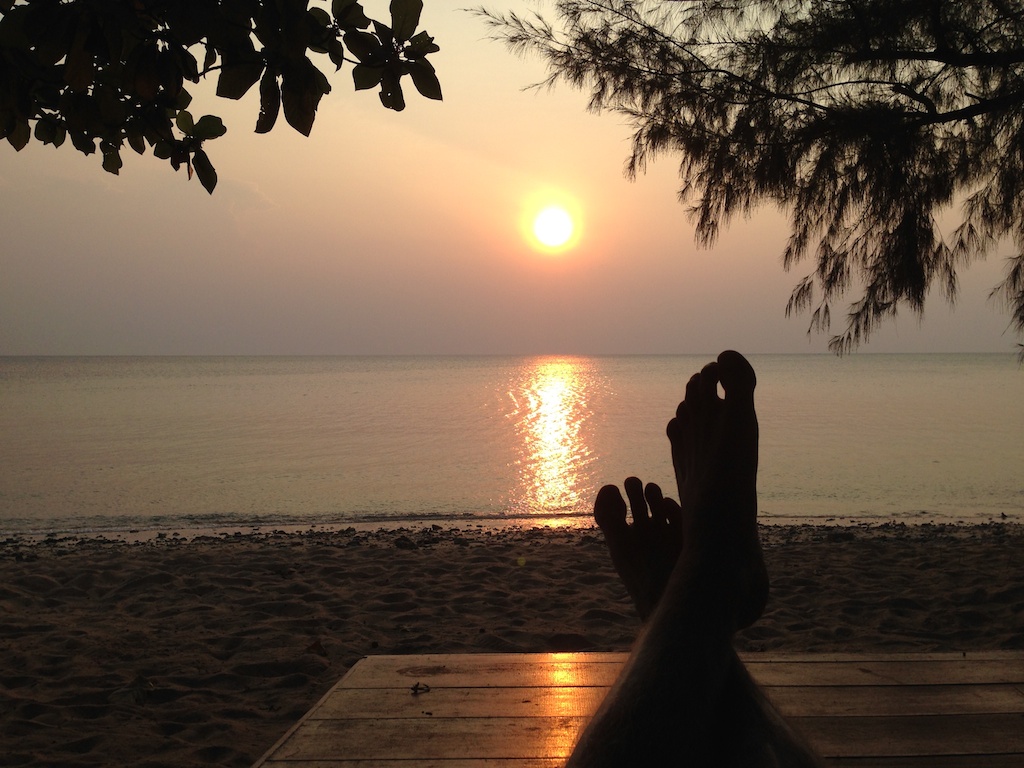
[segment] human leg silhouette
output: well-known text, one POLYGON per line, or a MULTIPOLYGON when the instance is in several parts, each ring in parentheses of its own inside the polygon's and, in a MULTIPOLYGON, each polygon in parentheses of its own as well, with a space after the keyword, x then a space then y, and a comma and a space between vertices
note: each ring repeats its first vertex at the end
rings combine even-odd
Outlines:
POLYGON ((752 395, 757 380, 749 363, 736 352, 726 352, 688 381, 685 398, 668 428, 681 505, 663 497, 659 488, 630 477, 626 484, 634 522, 627 524, 625 503, 613 485, 600 489, 594 515, 606 536, 613 561, 647 623, 621 675, 579 741, 568 763, 569 768, 618 768, 624 766, 815 766, 818 761, 797 739, 752 680, 731 645, 734 631, 755 621, 762 614, 768 594, 768 579, 757 534, 756 483, 758 430, 752 395), (717 397, 719 383, 725 391, 725 399, 717 397))

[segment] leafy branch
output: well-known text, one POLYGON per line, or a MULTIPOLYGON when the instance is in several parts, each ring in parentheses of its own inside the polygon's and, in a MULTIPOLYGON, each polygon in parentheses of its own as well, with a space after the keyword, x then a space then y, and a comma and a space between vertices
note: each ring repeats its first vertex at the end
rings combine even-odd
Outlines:
POLYGON ((204 146, 227 131, 221 119, 210 114, 195 118, 190 110, 192 97, 185 85, 216 75, 216 96, 237 101, 258 83, 260 109, 255 128, 259 134, 271 131, 282 111, 287 123, 304 135, 310 135, 321 98, 332 91, 330 82, 310 56, 327 57, 335 72, 351 65, 355 90, 378 88, 382 106, 400 112, 405 106, 401 80, 408 75, 422 97, 441 100, 441 86, 427 56, 440 50, 428 32, 417 32, 423 0, 391 0, 389 24, 368 18, 358 0, 312 0, 326 6, 310 5, 310 0, 222 0, 213 3, 190 0, 0 0, 0 136, 19 151, 33 139, 60 148, 69 139, 72 147, 88 156, 99 151, 104 171, 119 174, 124 146, 141 155, 148 150, 177 170, 183 165, 212 194, 218 177, 204 146))

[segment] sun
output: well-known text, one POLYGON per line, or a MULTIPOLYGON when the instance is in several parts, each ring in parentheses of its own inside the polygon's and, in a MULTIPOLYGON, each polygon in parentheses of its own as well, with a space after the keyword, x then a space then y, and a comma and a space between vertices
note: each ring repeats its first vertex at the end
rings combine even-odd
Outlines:
POLYGON ((560 248, 570 241, 575 229, 572 217, 563 207, 556 205, 549 205, 538 212, 533 221, 532 230, 534 235, 539 243, 548 248, 560 248))
POLYGON ((548 255, 562 255, 573 249, 580 243, 583 226, 582 206, 575 197, 561 190, 548 188, 538 190, 524 199, 520 214, 520 230, 524 239, 534 251, 548 255))

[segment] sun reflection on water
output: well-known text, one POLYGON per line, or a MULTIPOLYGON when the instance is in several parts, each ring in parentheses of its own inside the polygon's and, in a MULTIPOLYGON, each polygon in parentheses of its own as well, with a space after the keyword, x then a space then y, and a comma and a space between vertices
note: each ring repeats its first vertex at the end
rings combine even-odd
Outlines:
POLYGON ((509 415, 515 420, 519 440, 517 505, 531 515, 562 514, 577 511, 585 493, 589 493, 589 477, 586 470, 593 458, 586 439, 585 426, 591 414, 588 401, 592 377, 589 361, 573 358, 542 358, 533 362, 509 393, 516 409, 509 415))

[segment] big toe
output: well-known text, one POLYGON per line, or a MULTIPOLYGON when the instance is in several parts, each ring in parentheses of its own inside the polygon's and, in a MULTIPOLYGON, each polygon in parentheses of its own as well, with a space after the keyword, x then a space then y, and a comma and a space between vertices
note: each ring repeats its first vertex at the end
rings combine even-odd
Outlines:
POLYGON ((727 398, 739 398, 743 399, 752 398, 754 389, 756 385, 756 375, 753 368, 744 356, 735 351, 728 350, 721 353, 718 358, 718 376, 727 398))

